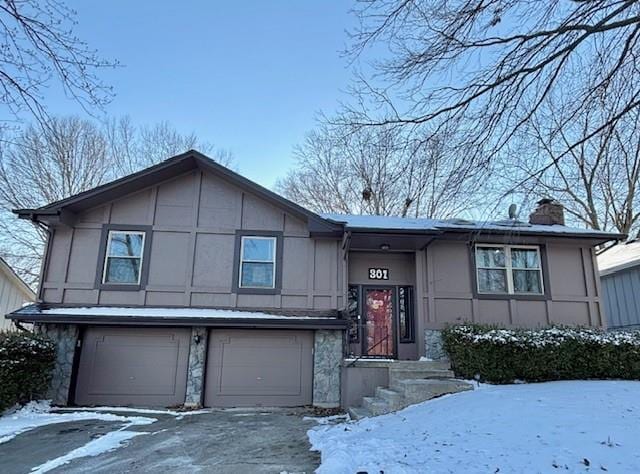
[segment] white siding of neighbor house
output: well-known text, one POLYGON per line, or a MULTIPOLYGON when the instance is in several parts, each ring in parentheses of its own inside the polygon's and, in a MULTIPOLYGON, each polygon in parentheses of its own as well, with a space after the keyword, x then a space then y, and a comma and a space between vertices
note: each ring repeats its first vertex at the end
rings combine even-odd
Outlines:
POLYGON ((21 307, 26 303, 30 303, 34 300, 29 297, 2 271, 0 271, 0 330, 5 329, 9 329, 14 326, 10 320, 6 319, 5 315, 21 307))

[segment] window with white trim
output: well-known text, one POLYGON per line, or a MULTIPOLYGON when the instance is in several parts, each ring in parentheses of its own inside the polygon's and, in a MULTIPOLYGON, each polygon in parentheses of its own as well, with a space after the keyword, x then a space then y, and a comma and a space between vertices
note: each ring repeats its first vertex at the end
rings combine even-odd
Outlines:
POLYGON ((145 240, 145 232, 135 231, 109 231, 106 250, 102 282, 104 284, 140 285, 143 258, 143 252, 145 240))
POLYGON ((239 288, 275 289, 276 281, 276 257, 277 237, 253 236, 242 236, 241 240, 239 278, 239 288))
POLYGON ((540 248, 536 246, 496 245, 476 245, 475 252, 475 258, 478 294, 544 294, 540 248))

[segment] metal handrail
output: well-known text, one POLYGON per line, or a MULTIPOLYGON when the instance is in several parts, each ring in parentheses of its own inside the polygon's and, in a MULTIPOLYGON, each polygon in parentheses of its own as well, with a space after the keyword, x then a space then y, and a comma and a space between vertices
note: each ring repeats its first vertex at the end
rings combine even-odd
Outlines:
MULTIPOLYGON (((388 340, 391 334, 387 334, 381 339, 373 345, 367 348, 365 352, 369 353, 368 352, 375 348, 382 343, 388 340)), ((351 367, 354 365, 365 356, 365 354, 361 354, 348 364, 347 367, 351 367)))

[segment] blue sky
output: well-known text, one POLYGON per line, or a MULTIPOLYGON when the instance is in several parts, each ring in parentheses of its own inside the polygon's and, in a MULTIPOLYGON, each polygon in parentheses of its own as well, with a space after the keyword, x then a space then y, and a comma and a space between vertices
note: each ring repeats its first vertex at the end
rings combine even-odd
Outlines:
MULTIPOLYGON (((348 63, 340 54, 348 40, 345 30, 355 25, 355 18, 349 13, 352 3, 346 0, 324 1, 288 0, 235 2, 209 1, 125 1, 93 2, 67 0, 67 4, 78 12, 76 34, 106 58, 116 59, 124 66, 112 71, 103 71, 102 77, 115 88, 116 97, 106 110, 110 116, 130 115, 135 123, 142 124, 168 120, 182 132, 195 132, 203 139, 230 150, 235 154, 237 167, 241 173, 269 187, 293 165, 292 149, 314 125, 314 119, 319 111, 333 112, 343 98, 351 75, 348 63)), ((80 106, 53 93, 47 103, 50 111, 55 114, 82 113, 80 106)))

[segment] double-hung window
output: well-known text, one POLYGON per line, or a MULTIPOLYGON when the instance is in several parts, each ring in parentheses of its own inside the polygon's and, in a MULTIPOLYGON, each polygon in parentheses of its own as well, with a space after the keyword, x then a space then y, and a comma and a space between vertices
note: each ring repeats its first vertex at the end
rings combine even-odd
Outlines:
POLYGON ((477 245, 475 249, 475 257, 478 294, 543 294, 544 290, 540 251, 539 246, 477 245))
POLYGON ((141 274, 143 259, 143 252, 145 245, 145 232, 133 231, 121 231, 113 230, 108 232, 108 236, 102 280, 103 284, 139 285, 141 280, 141 274))
POLYGON ((241 236, 239 283, 239 288, 273 289, 276 285, 276 259, 277 237, 253 236, 241 236))

